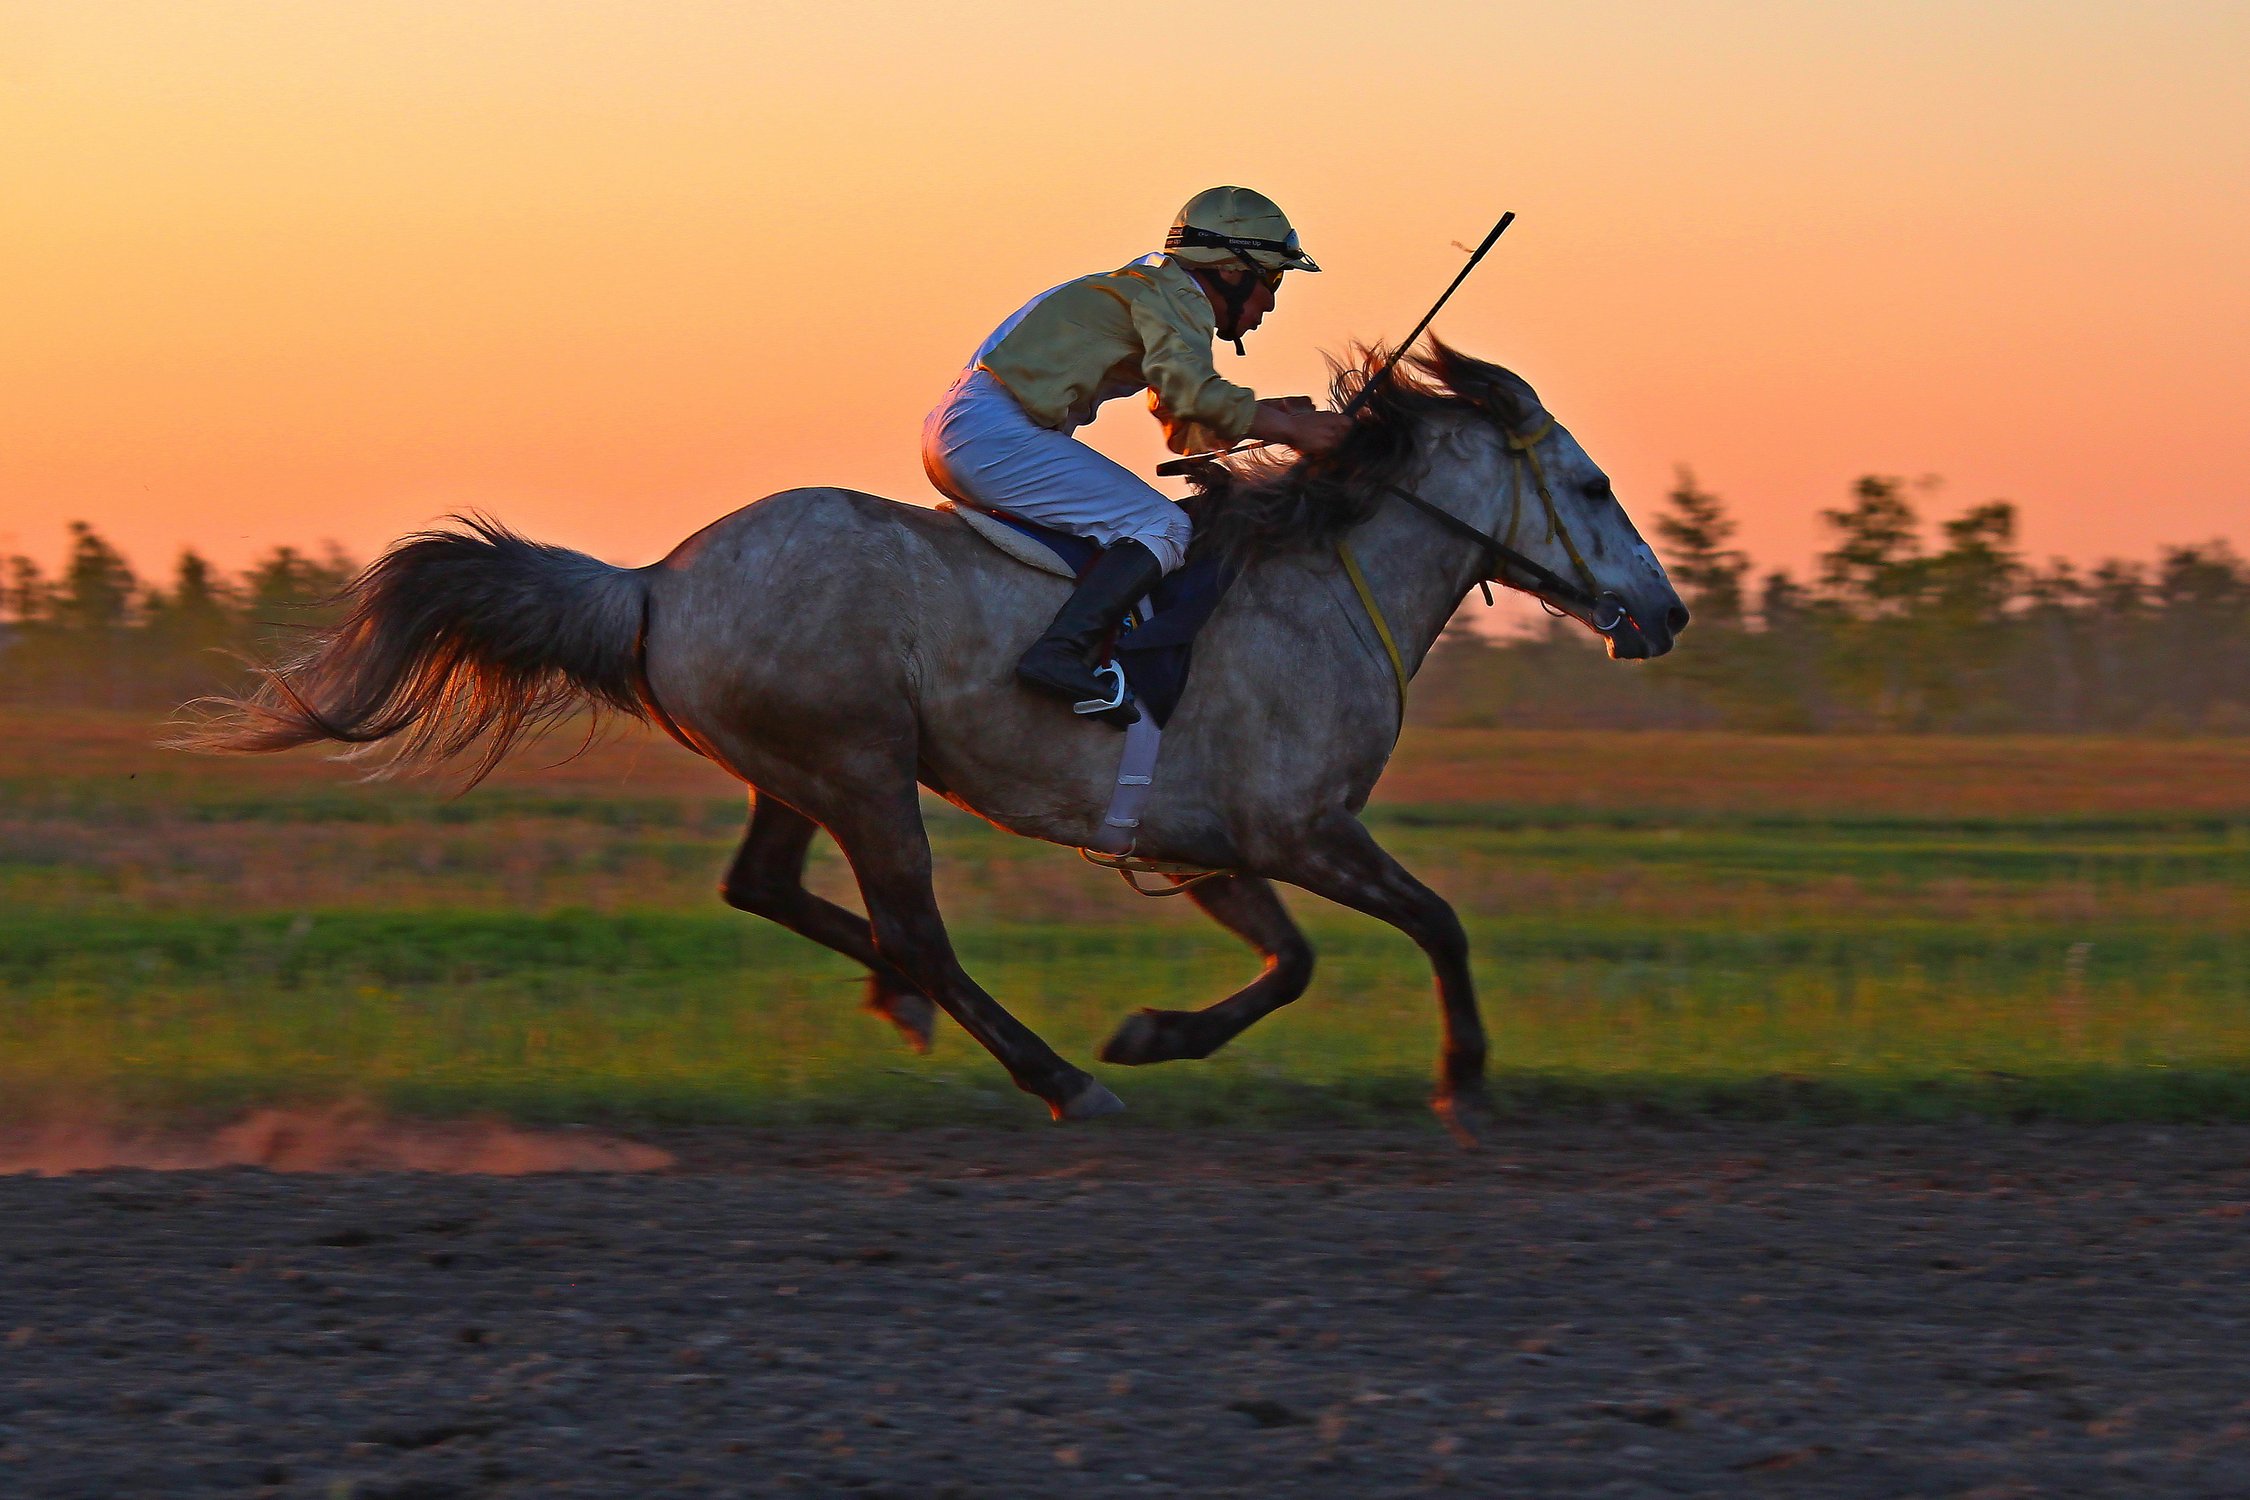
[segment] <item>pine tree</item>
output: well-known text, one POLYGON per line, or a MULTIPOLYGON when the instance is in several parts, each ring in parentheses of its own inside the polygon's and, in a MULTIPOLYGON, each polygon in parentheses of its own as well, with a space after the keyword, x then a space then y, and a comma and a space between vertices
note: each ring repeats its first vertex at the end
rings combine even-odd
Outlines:
POLYGON ((1873 616, 1894 611, 1920 588, 1921 580, 1921 548, 1918 515, 1902 494, 1903 482, 1895 477, 1868 475, 1857 481, 1851 507, 1821 511, 1822 519, 1838 534, 1835 546, 1820 557, 1822 586, 1832 603, 1873 616))
POLYGON ((86 635, 120 629, 127 623, 139 584, 123 556, 84 521, 71 522, 72 548, 54 603, 53 618, 66 629, 86 635))
POLYGON ((1988 626, 1997 622, 2014 600, 2024 577, 2023 563, 2013 548, 2017 513, 2010 502, 1994 501, 1975 507, 1943 525, 1948 547, 1928 565, 1934 605, 1957 625, 1988 626))
POLYGON ((50 608, 52 588, 35 560, 19 554, 6 559, 6 582, 0 585, 0 614, 18 625, 33 625, 46 619, 50 608))
POLYGON ((1665 545, 1666 567, 1696 622, 1706 627, 1740 627, 1744 618, 1744 579, 1751 563, 1745 553, 1728 545, 1739 529, 1718 496, 1699 489, 1691 471, 1685 465, 1677 469, 1675 486, 1665 498, 1670 509, 1656 519, 1656 530, 1665 545))

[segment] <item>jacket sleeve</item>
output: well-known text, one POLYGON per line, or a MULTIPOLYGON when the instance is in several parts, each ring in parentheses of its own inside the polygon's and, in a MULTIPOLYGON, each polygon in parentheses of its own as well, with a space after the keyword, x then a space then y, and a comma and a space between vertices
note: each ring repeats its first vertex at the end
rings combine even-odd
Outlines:
POLYGON ((1185 454, 1206 446, 1222 446, 1243 437, 1254 419, 1257 396, 1250 390, 1225 380, 1216 373, 1211 354, 1209 330, 1194 326, 1167 296, 1152 287, 1153 294, 1133 298, 1132 319, 1143 348, 1142 372, 1150 387, 1152 406, 1165 426, 1168 447, 1185 454))
POLYGON ((1230 446, 1241 434, 1230 437, 1200 423, 1178 417, 1164 407, 1156 391, 1151 389, 1148 394, 1149 408, 1163 427, 1166 447, 1172 452, 1184 455, 1210 451, 1230 446))

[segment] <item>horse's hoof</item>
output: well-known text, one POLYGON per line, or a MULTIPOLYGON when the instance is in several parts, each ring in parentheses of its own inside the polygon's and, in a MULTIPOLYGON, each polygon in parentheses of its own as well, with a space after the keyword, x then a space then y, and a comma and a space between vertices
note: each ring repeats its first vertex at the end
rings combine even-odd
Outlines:
POLYGON ((1142 1009, 1126 1016, 1097 1054, 1101 1062, 1123 1066, 1137 1066, 1168 1060, 1170 1054, 1161 1049, 1161 1023, 1156 1011, 1142 1009))
POLYGON ((936 1009, 934 1003, 918 991, 889 988, 876 981, 870 983, 865 1008, 892 1023, 908 1046, 919 1055, 930 1050, 934 1037, 936 1009))
POLYGON ((1492 1112, 1488 1101, 1481 1092, 1456 1091, 1440 1094, 1433 1099, 1432 1108, 1456 1146, 1465 1151, 1482 1150, 1484 1137, 1493 1124, 1492 1112))
POLYGON ((1050 1105, 1057 1122, 1082 1121, 1120 1113, 1125 1109, 1123 1102, 1099 1081, 1089 1078, 1079 1090, 1063 1102, 1050 1105))

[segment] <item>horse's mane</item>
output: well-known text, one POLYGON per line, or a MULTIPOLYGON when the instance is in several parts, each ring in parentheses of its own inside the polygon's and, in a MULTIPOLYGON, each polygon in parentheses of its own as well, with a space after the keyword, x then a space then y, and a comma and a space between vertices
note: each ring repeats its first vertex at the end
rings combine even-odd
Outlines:
MULTIPOLYGON (((1195 553, 1215 555, 1236 566, 1284 552, 1327 549, 1374 513, 1388 484, 1401 483, 1415 458, 1414 432, 1421 419, 1438 412, 1470 412, 1516 432, 1535 424, 1543 409, 1530 385, 1510 370, 1470 357, 1433 338, 1431 352, 1399 362, 1368 395, 1348 438, 1324 458, 1278 458, 1264 453, 1209 467, 1194 480, 1196 492, 1183 501, 1195 519, 1195 553)), ((1356 395, 1387 357, 1382 347, 1354 347, 1343 360, 1331 360, 1331 400, 1339 409, 1356 395)))

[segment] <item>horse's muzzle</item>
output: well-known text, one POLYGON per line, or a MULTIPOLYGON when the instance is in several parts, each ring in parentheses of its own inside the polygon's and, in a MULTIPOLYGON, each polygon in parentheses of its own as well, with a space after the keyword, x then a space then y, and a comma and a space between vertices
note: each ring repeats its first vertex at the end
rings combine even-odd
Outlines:
POLYGON ((1661 606, 1636 615, 1616 594, 1604 594, 1597 602, 1594 626, 1607 640, 1609 655, 1615 660, 1644 660, 1659 657, 1671 651, 1679 632, 1687 626, 1690 612, 1675 597, 1661 606))

